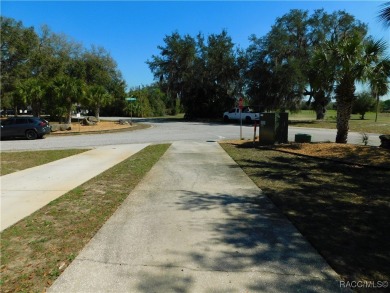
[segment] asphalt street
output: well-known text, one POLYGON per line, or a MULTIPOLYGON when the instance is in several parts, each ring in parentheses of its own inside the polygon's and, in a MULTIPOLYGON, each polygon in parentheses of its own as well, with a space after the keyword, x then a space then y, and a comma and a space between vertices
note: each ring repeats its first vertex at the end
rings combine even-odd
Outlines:
MULTIPOLYGON (((109 145, 148 143, 159 143, 179 141, 217 141, 225 139, 240 139, 240 126, 237 124, 223 124, 192 122, 180 122, 151 119, 142 119, 140 123, 147 123, 151 124, 152 128, 136 131, 123 132, 100 134, 91 134, 68 136, 61 136, 49 135, 46 139, 40 140, 28 141, 24 139, 1 141, 1 150, 5 151, 58 149, 77 148, 87 148, 109 145)), ((324 141, 335 141, 336 134, 336 130, 326 129, 289 127, 289 141, 294 141, 295 134, 300 133, 311 134, 313 142, 324 141)), ((358 144, 362 144, 362 135, 359 133, 350 132, 348 138, 348 143, 358 144)), ((254 131, 252 125, 243 125, 242 132, 244 138, 249 139, 253 138, 254 131)), ((380 142, 379 138, 379 134, 368 134, 369 138, 368 144, 374 146, 379 146, 380 142)), ((110 117, 110 119, 118 120, 120 117, 110 117)))

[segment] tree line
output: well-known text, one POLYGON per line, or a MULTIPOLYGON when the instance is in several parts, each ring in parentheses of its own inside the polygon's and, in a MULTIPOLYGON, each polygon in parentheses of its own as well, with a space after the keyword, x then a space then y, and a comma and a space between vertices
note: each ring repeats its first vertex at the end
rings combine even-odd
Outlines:
POLYGON ((353 102, 356 100, 356 83, 361 82, 368 83, 378 106, 380 97, 388 93, 388 79, 390 75, 390 61, 386 53, 387 43, 383 40, 375 40, 367 34, 367 25, 344 11, 329 13, 320 8, 311 14, 303 10, 293 10, 277 19, 268 34, 262 37, 250 36, 250 46, 245 50, 236 47, 225 30, 218 34, 212 34, 205 38, 201 33, 194 37, 176 32, 163 38, 164 45, 159 46, 160 54, 152 56, 147 62, 161 90, 165 92, 172 105, 180 101, 188 117, 219 117, 222 110, 232 107, 236 103, 238 96, 244 97, 248 103, 261 111, 274 111, 297 110, 305 96, 317 115, 317 119, 323 119, 326 113, 327 106, 332 99, 336 99, 337 109, 337 133, 336 142, 346 143, 353 102))
MULTIPOLYGON (((11 18, 1 17, 1 109, 11 109, 16 115, 20 109, 30 108, 34 116, 39 116, 43 113, 50 115, 51 120, 62 120, 70 124, 72 112, 89 109, 98 119, 101 112, 108 115, 130 115, 129 103, 124 99, 133 93, 133 91, 127 92, 125 82, 115 60, 110 56, 109 52, 102 47, 92 46, 89 50, 65 35, 52 32, 47 26, 43 26, 39 32, 35 31, 33 27, 24 27, 22 23, 11 18)), ((137 95, 141 92, 140 100, 135 103, 134 107, 136 116, 147 115, 164 115, 166 110, 164 96, 157 86, 151 85, 138 90, 137 95), (141 110, 139 105, 146 105, 141 110)))

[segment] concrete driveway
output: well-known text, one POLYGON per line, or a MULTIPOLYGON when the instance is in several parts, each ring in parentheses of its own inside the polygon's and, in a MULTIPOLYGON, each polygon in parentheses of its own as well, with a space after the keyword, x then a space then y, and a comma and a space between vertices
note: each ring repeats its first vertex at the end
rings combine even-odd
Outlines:
POLYGON ((337 275, 294 227, 267 198, 262 196, 259 189, 216 142, 175 142, 121 206, 47 292, 235 292, 341 292, 337 275))

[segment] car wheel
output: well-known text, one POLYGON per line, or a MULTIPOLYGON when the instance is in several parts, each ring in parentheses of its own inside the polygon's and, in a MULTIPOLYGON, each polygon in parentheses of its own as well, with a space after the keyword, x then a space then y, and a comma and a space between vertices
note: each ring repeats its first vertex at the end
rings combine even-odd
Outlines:
POLYGON ((251 117, 247 116, 245 119, 246 123, 249 124, 253 121, 252 120, 251 117))
POLYGON ((229 122, 229 120, 228 116, 225 115, 224 117, 224 121, 225 123, 229 122))
POLYGON ((27 130, 25 133, 26 138, 29 140, 33 140, 37 138, 38 136, 36 132, 37 131, 31 130, 27 130))

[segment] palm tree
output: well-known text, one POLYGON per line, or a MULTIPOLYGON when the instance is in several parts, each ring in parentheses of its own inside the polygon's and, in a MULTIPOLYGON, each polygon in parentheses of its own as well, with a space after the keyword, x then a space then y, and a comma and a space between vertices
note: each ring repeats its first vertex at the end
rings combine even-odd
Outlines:
POLYGON ((347 140, 349 128, 349 121, 352 111, 352 102, 356 99, 355 92, 356 89, 355 82, 363 80, 363 72, 364 68, 363 63, 363 55, 364 49, 362 36, 358 34, 355 34, 338 42, 330 44, 331 55, 336 65, 336 88, 335 88, 337 107, 337 128, 336 143, 347 143, 347 140))
POLYGON ((308 72, 308 78, 310 89, 304 93, 309 96, 308 105, 313 99, 313 106, 316 112, 316 119, 320 120, 324 119, 326 111, 326 107, 331 100, 331 96, 334 92, 335 76, 335 66, 332 62, 336 61, 331 58, 331 54, 322 48, 318 48, 314 53, 310 64, 310 68, 311 68, 308 72))
POLYGON ((63 75, 62 75, 55 78, 51 86, 51 89, 59 105, 63 105, 66 110, 66 123, 70 124, 71 122, 72 106, 76 103, 80 101, 85 94, 84 90, 85 86, 84 82, 82 80, 63 75))
POLYGON ((365 49, 365 56, 369 56, 369 60, 366 61, 370 63, 367 69, 366 78, 376 99, 376 113, 375 122, 377 122, 378 113, 379 107, 379 97, 385 95, 389 92, 388 79, 390 76, 390 58, 384 55, 387 49, 387 45, 385 41, 381 40, 377 41, 370 39, 367 43, 365 49))
POLYGON ((387 2, 380 6, 382 7, 380 11, 379 12, 378 18, 383 22, 386 27, 390 27, 390 2, 387 2))
POLYGON ((33 116, 37 117, 40 115, 42 108, 44 95, 45 97, 46 90, 44 82, 36 78, 30 78, 18 83, 16 87, 16 96, 26 105, 30 105, 32 108, 33 116))
POLYGON ((384 55, 386 49, 386 45, 382 40, 376 41, 370 38, 366 39, 361 35, 355 34, 335 44, 331 44, 330 48, 332 54, 332 58, 336 64, 335 69, 337 81, 335 90, 337 105, 337 128, 336 143, 346 143, 347 141, 349 126, 349 121, 352 110, 352 104, 355 99, 355 82, 369 82, 378 99, 379 95, 383 95, 387 86, 387 80, 390 75, 390 65, 388 59, 384 55))
POLYGON ((98 121, 100 120, 100 108, 103 106, 107 105, 112 99, 112 97, 103 86, 97 85, 93 85, 88 87, 86 98, 87 102, 87 104, 93 107, 95 111, 95 116, 98 121))

